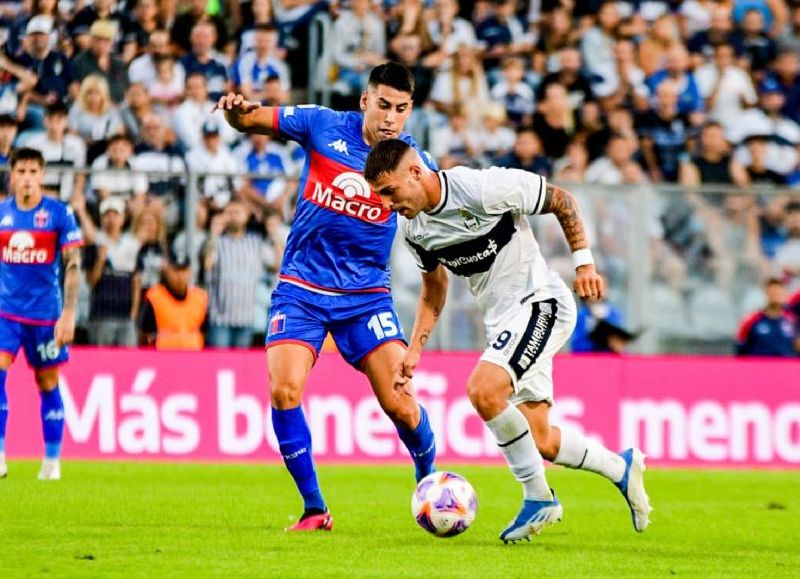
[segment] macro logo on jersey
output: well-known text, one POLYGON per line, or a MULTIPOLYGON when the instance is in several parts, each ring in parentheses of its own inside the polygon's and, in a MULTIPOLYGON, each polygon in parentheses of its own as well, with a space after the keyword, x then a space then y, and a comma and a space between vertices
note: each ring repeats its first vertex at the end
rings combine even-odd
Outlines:
POLYGON ((325 209, 370 223, 385 223, 392 213, 384 208, 377 194, 372 191, 361 173, 355 171, 351 168, 312 151, 308 176, 304 192, 305 199, 325 209))
POLYGON ((56 233, 52 231, 32 231, 21 230, 17 231, 0 231, 0 254, 3 263, 14 264, 32 264, 36 265, 53 263, 56 253, 56 233))

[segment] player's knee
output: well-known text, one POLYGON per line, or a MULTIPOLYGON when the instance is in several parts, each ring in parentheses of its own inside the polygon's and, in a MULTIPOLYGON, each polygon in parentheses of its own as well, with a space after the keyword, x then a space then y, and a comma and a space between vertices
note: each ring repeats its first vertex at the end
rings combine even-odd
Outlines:
POLYGON ((47 392, 54 390, 58 385, 58 377, 57 373, 51 372, 44 372, 40 373, 38 371, 35 375, 35 379, 37 386, 40 391, 47 392))
POLYGON ((467 387, 467 393, 470 401, 480 416, 484 421, 489 420, 501 412, 508 404, 507 397, 498 392, 494 388, 489 388, 482 384, 470 382, 467 387))
POLYGON ((271 382, 271 402, 273 407, 281 410, 295 408, 300 406, 302 398, 303 388, 301 383, 289 381, 271 382))

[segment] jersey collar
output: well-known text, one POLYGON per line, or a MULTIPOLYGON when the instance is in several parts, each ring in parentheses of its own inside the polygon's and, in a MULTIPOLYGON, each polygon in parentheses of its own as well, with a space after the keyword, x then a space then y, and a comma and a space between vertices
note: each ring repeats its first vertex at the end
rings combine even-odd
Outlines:
POLYGON ((447 203, 449 195, 449 182, 445 172, 439 170, 437 174, 440 182, 441 193, 439 203, 430 211, 426 214, 433 216, 439 214, 443 209, 447 203))

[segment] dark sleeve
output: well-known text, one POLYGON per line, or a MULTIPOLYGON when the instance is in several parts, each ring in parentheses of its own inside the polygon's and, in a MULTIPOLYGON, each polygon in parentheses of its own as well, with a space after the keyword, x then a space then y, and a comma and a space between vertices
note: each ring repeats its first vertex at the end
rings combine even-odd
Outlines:
POLYGON ((83 247, 82 266, 84 270, 89 270, 93 268, 97 259, 98 251, 97 245, 91 244, 83 247))
POLYGON ((157 333, 157 326, 154 311, 151 303, 146 297, 143 301, 139 321, 139 326, 141 331, 146 334, 153 334, 157 333))
POLYGON ((414 256, 420 269, 429 273, 434 271, 439 267, 439 262, 436 258, 433 253, 425 249, 421 246, 411 241, 407 238, 404 238, 404 240, 414 256))

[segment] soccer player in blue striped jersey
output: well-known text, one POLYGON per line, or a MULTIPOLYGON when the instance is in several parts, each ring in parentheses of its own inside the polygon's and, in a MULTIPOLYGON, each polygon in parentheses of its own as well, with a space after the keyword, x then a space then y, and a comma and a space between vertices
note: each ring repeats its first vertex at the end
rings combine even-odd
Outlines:
MULTIPOLYGON (((313 105, 277 107, 262 106, 231 92, 216 103, 230 125, 240 131, 280 136, 297 141, 305 149, 306 159, 300 180, 297 207, 280 272, 280 281, 273 294, 267 337, 267 360, 271 392, 272 420, 282 456, 304 500, 304 514, 289 530, 330 530, 333 522, 319 486, 312 458, 310 433, 301 405, 304 388, 327 333, 331 333, 345 360, 368 377, 380 405, 392 421, 414 461, 417 481, 434 470, 435 442, 426 411, 417 402, 410 386, 396 389, 392 382, 393 371, 404 358, 406 344, 390 293, 389 257, 397 225, 396 216, 384 208, 363 177, 364 162, 372 147, 381 140, 398 137, 416 148, 412 138, 401 130, 412 111, 413 74, 403 65, 390 62, 376 67, 360 100, 361 112, 339 112, 313 105)), ((427 154, 421 153, 432 169, 436 166, 427 154)))
POLYGON ((64 409, 59 387, 58 367, 68 360, 67 346, 74 337, 76 307, 79 293, 81 232, 70 208, 60 201, 43 196, 44 160, 40 151, 23 148, 12 152, 10 179, 11 196, 0 204, 0 477, 6 476, 5 447, 8 401, 6 391, 6 374, 20 348, 24 349, 27 361, 33 369, 41 400, 41 415, 45 450, 39 480, 56 480, 60 479, 60 457, 64 423, 64 409), (62 260, 64 269, 63 307, 59 281, 62 260))

